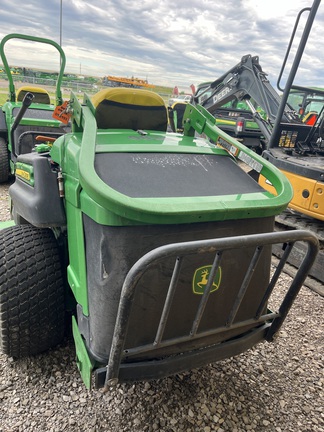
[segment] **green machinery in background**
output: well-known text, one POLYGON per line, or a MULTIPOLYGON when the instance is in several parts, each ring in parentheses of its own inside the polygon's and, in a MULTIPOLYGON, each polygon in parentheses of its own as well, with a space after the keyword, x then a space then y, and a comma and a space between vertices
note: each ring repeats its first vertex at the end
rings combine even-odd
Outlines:
POLYGON ((6 182, 10 174, 14 174, 14 166, 18 156, 22 154, 31 152, 35 145, 42 142, 42 138, 37 138, 45 134, 50 139, 54 139, 66 132, 69 128, 59 120, 53 118, 53 114, 55 107, 51 102, 49 93, 44 89, 36 85, 24 85, 16 89, 15 82, 10 68, 5 50, 8 43, 13 39, 17 39, 48 45, 53 47, 58 51, 60 68, 57 79, 55 94, 55 101, 56 105, 62 105, 62 101, 61 85, 66 62, 65 55, 61 47, 55 42, 48 39, 19 34, 10 34, 3 38, 0 44, 0 54, 8 82, 8 101, 0 108, 0 183, 6 182))

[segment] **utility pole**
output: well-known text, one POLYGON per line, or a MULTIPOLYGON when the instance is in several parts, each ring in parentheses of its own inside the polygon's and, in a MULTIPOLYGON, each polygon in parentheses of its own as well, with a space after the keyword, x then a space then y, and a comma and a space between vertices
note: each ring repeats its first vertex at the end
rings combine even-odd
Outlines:
POLYGON ((63 0, 60 0, 60 43, 59 41, 60 45, 61 47, 62 45, 62 4, 63 0))

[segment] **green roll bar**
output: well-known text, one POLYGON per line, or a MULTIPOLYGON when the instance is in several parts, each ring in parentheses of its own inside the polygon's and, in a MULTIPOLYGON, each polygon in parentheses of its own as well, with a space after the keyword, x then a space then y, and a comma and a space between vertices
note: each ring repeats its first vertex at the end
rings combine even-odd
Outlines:
POLYGON ((63 101, 61 90, 61 85, 63 77, 65 67, 66 63, 66 58, 64 52, 59 44, 49 39, 26 35, 22 34, 14 33, 8 35, 3 38, 0 44, 0 53, 3 64, 8 78, 9 84, 9 99, 11 102, 15 102, 16 98, 15 88, 13 79, 4 49, 5 45, 9 40, 14 39, 18 39, 27 40, 39 43, 47 44, 52 46, 59 52, 61 61, 60 64, 60 69, 56 85, 56 105, 62 105, 63 101))

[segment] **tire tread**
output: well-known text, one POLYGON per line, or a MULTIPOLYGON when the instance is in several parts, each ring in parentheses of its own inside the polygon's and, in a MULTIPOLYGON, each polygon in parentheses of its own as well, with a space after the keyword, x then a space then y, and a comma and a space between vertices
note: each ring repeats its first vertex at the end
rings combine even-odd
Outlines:
POLYGON ((28 225, 19 225, 0 231, 0 343, 1 351, 14 358, 20 358, 37 354, 55 346, 62 341, 64 334, 64 289, 59 251, 56 240, 51 230, 47 229, 38 229, 28 225))

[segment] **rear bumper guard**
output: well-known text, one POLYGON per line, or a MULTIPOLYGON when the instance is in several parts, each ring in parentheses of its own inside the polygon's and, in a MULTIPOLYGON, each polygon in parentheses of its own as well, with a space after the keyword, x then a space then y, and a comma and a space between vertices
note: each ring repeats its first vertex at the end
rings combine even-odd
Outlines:
POLYGON ((156 379, 204 365, 239 354, 262 341, 272 341, 279 330, 303 284, 318 252, 319 246, 318 240, 313 233, 302 230, 288 232, 277 232, 171 244, 156 248, 139 259, 127 274, 123 285, 110 353, 107 367, 96 369, 96 388, 102 387, 106 390, 120 381, 132 381, 156 379), (175 263, 154 343, 125 350, 125 342, 136 286, 148 267, 166 257, 175 257, 175 263), (175 291, 183 257, 192 254, 212 253, 216 253, 207 285, 199 303, 189 334, 178 338, 164 339, 163 335, 175 291), (202 332, 198 330, 212 288, 212 284, 222 257, 222 253, 227 250, 248 248, 255 247, 254 253, 224 327, 202 332), (251 319, 238 322, 234 321, 264 246, 282 243, 284 252, 275 270, 256 312, 251 319), (297 272, 290 284, 279 308, 275 313, 267 309, 267 303, 294 246, 299 241, 307 243, 308 248, 297 272), (145 359, 145 354, 160 351, 167 346, 190 343, 195 340, 212 336, 225 330, 232 330, 236 328, 242 328, 242 333, 234 338, 229 338, 219 343, 193 349, 180 351, 176 354, 158 357, 150 360, 145 359), (246 329, 252 324, 253 328, 246 329))

